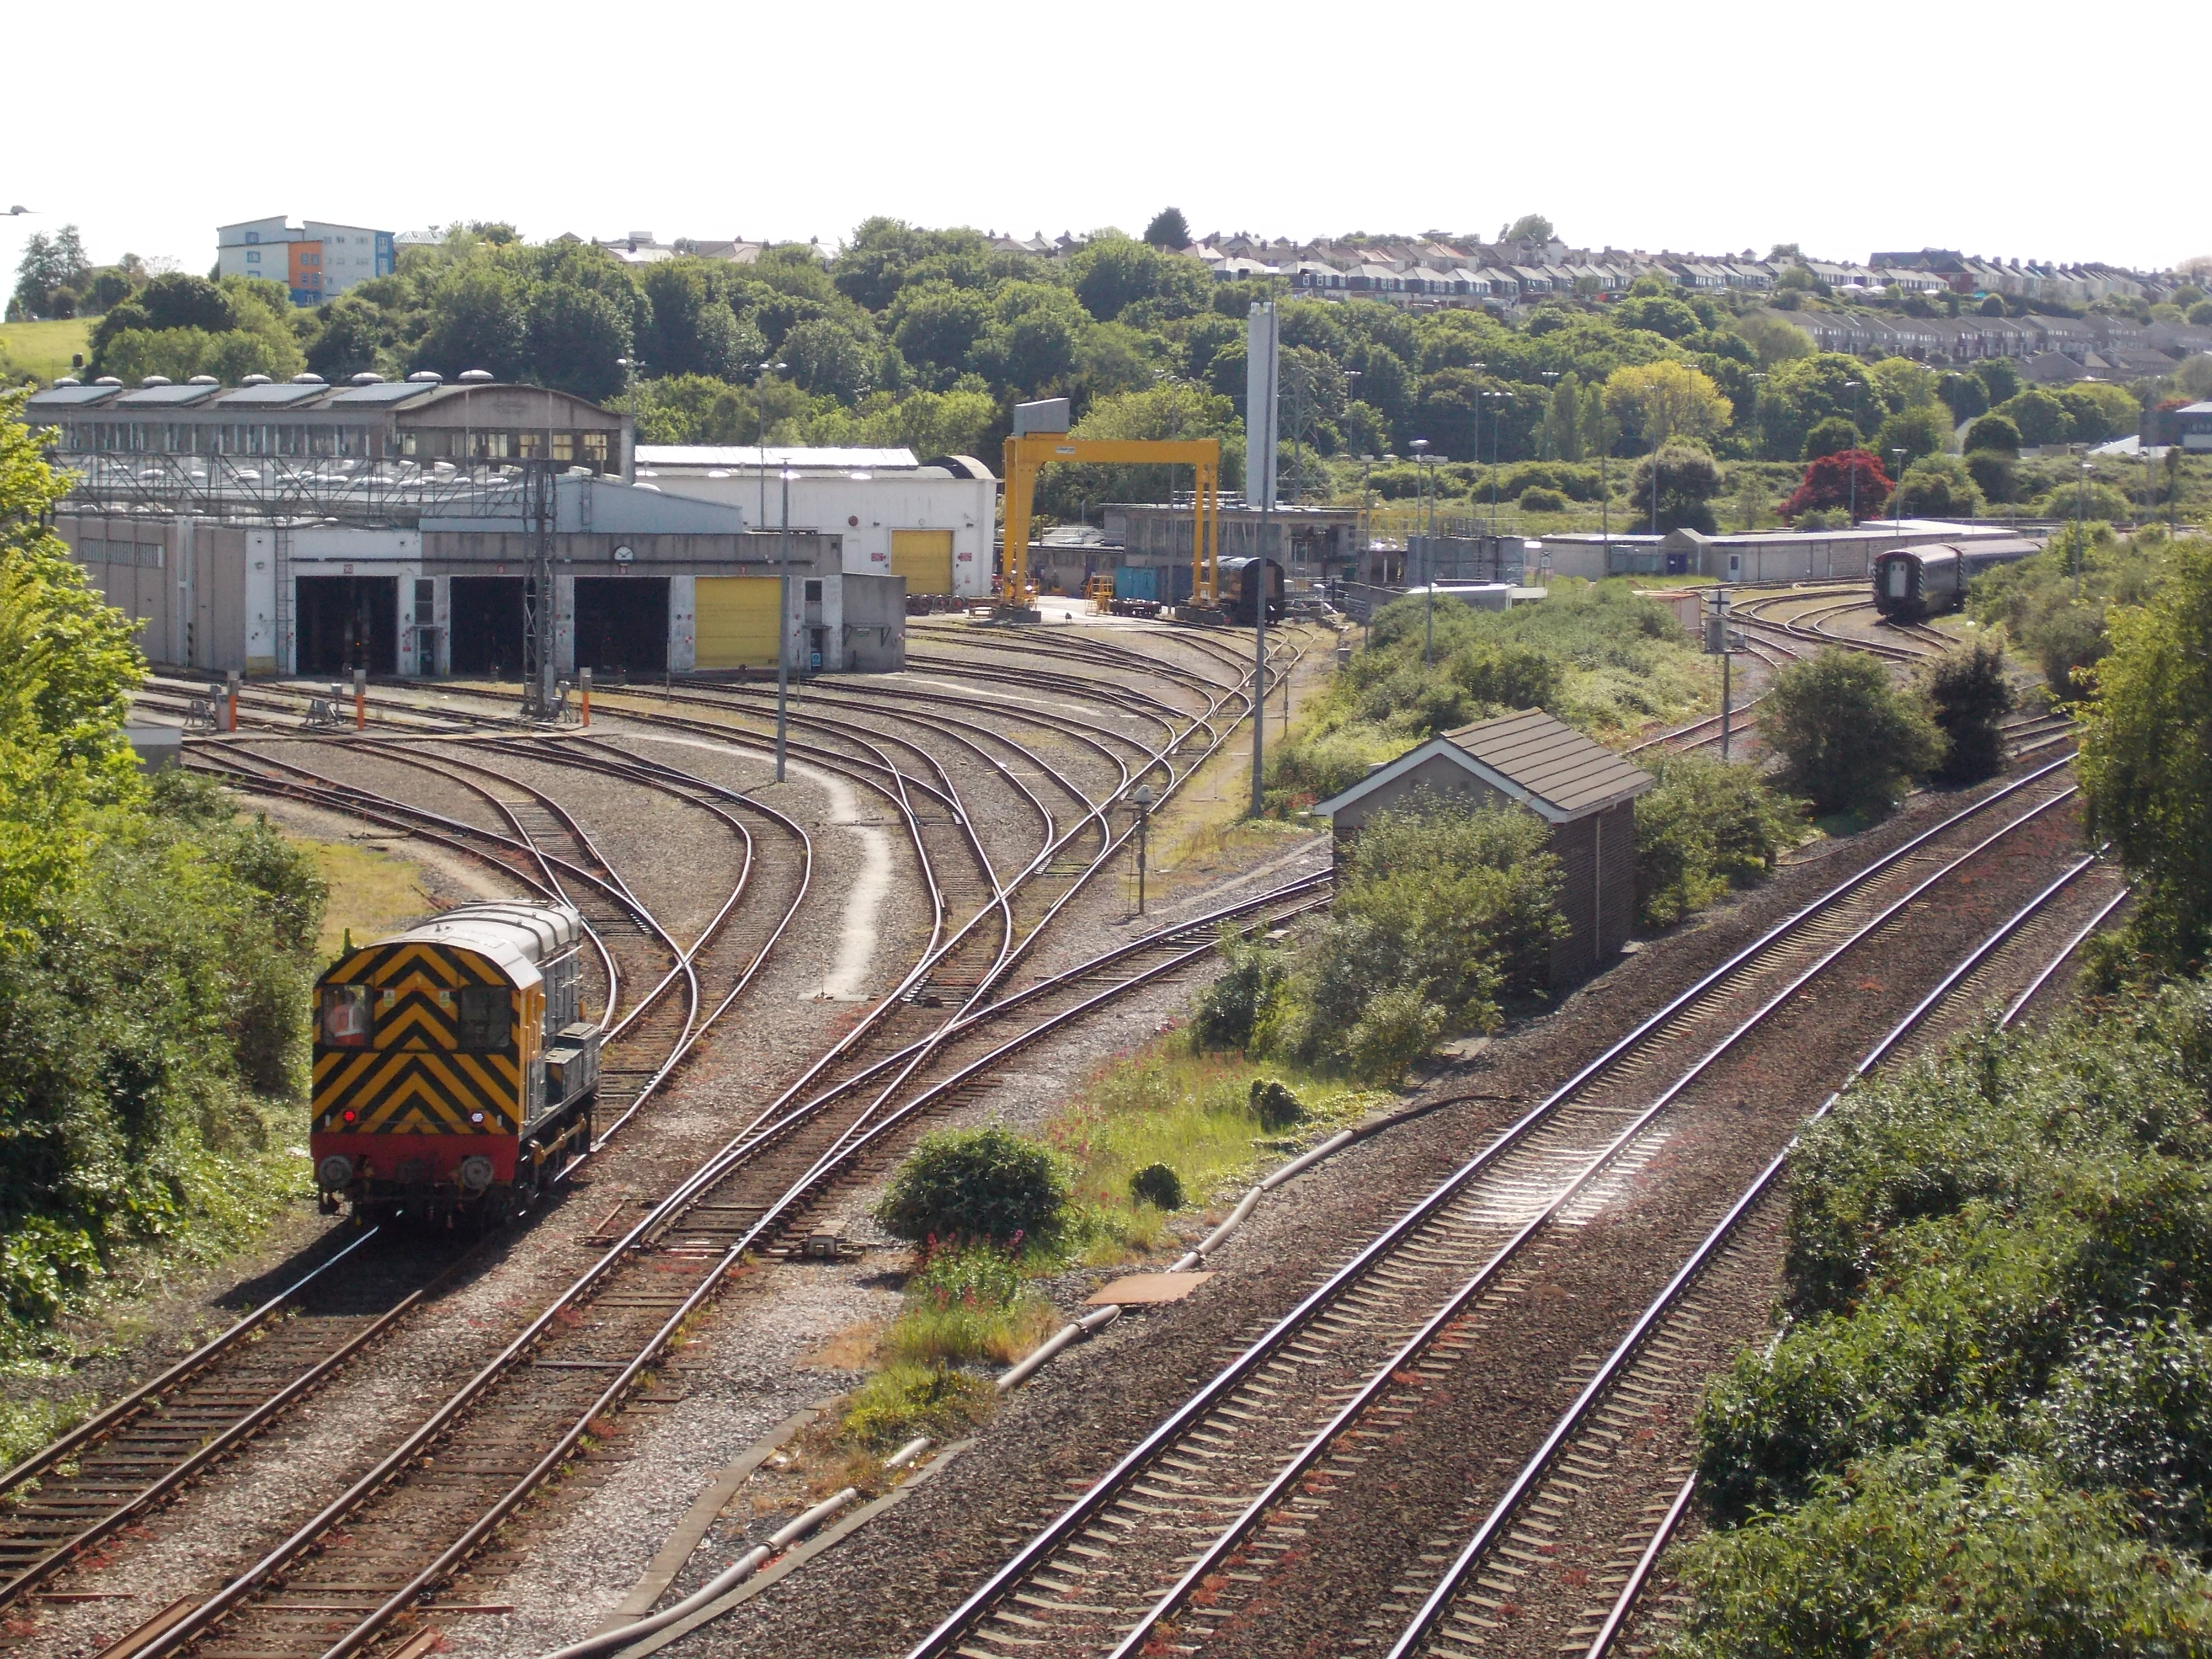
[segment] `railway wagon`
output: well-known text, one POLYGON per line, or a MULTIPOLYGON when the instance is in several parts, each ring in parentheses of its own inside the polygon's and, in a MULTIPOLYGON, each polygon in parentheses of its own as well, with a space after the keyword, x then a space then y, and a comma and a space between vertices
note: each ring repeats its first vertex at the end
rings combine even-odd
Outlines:
POLYGON ((491 1224, 527 1205, 592 1134, 601 1030, 580 1017, 580 949, 586 932, 580 914, 566 903, 511 900, 458 907, 404 932, 349 951, 322 974, 315 987, 310 1148, 324 1212, 349 1202, 364 1219, 404 1215, 423 1221, 467 1216, 491 1224))
POLYGON ((1271 558, 1241 557, 1220 559, 1221 599, 1233 623, 1249 627, 1254 624, 1255 599, 1262 577, 1259 567, 1264 566, 1267 595, 1267 617, 1270 622, 1279 621, 1285 613, 1285 580, 1283 565, 1271 558))
POLYGON ((2008 538, 1983 545, 1932 545, 1895 550, 1880 554, 1875 562, 1872 593, 1875 607, 1885 618, 1911 623, 1962 608, 1971 578, 1996 565, 2014 562, 2039 550, 2033 543, 2008 538))

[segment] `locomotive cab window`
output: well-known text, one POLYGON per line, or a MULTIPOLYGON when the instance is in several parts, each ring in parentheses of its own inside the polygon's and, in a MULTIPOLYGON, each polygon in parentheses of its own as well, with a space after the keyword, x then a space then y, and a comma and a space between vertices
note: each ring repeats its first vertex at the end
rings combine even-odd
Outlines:
POLYGON ((371 1036, 370 988, 365 984, 335 984, 325 986, 322 994, 321 1036, 326 1047, 368 1047, 371 1036))
POLYGON ((507 991, 501 987, 462 987, 459 992, 459 1043, 464 1050, 487 1051, 503 1049, 508 1045, 510 1007, 507 991))

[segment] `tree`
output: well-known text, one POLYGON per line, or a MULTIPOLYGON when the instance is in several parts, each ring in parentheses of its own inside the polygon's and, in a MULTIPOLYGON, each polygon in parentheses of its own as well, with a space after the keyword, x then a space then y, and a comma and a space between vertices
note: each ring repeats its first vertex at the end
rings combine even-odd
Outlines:
POLYGON ((982 293, 939 283, 910 286, 899 295, 893 339, 902 356, 933 385, 949 386, 968 369, 977 343, 990 325, 992 316, 989 301, 982 293))
POLYGON ((1971 371, 1984 384, 1990 406, 1995 407, 2019 393, 2021 384, 2017 368, 2009 360, 2001 357, 1982 359, 1974 364, 1971 371))
POLYGON ((801 323, 789 330, 778 350, 789 364, 792 380, 811 394, 832 396, 845 403, 854 401, 871 383, 874 365, 872 346, 860 338, 856 329, 842 320, 822 319, 801 323))
POLYGON ((1869 400, 1863 386, 1856 394, 1849 383, 1865 380, 1865 366, 1855 358, 1841 353, 1819 352, 1781 363, 1771 372, 1760 404, 1765 453, 1780 458, 1801 453, 1807 434, 1821 420, 1836 416, 1856 422, 1855 410, 1862 413, 1869 400))
POLYGON ((1605 401, 1607 410, 1653 449, 1676 437, 1706 439, 1725 431, 1733 413, 1732 406, 1707 374, 1677 362, 1665 361, 1616 369, 1605 382, 1605 401))
POLYGON ((532 295, 524 317, 525 354, 536 383, 600 402, 609 401, 622 389, 626 376, 619 361, 633 354, 634 343, 629 317, 606 295, 594 289, 562 283, 542 284, 532 295))
POLYGON ((482 369, 505 381, 519 378, 525 368, 524 322, 519 287, 505 270, 484 263, 471 263, 435 283, 429 295, 433 320, 410 356, 410 368, 435 370, 450 380, 470 370, 482 369))
POLYGON ((1614 306, 1612 314, 1619 327, 1654 332, 1675 341, 1698 330, 1701 322, 1695 310, 1684 301, 1669 295, 1626 298, 1614 306))
POLYGON ((656 374, 696 374, 733 381, 742 380, 765 354, 765 343, 756 329, 739 324, 723 295, 717 292, 712 269, 702 261, 682 258, 647 266, 641 283, 651 311, 651 322, 637 344, 648 372, 656 374))
POLYGON ((15 301, 28 317, 41 318, 54 316, 56 295, 67 292, 73 299, 91 270, 76 225, 65 225, 52 237, 38 232, 27 239, 19 267, 15 301))
POLYGON ((1979 515, 1986 503, 1973 476, 1960 459, 1945 456, 1932 456, 1911 464, 1899 481, 1890 509, 1894 515, 1944 519, 1967 519, 1979 515))
POLYGON ((1114 232, 1101 232, 1066 263, 1078 297, 1091 317, 1101 322, 1113 322, 1127 307, 1140 301, 1152 301, 1158 314, 1166 317, 1191 316, 1204 308, 1209 276, 1196 262, 1114 232))
POLYGON ((2094 667, 2079 766, 2088 808, 2088 834, 2110 837, 2137 885, 2136 908, 2126 932, 2153 970, 2172 975, 2200 972, 2212 951, 2212 548, 2193 539, 2175 544, 2166 579, 2147 605, 2117 610, 2109 618, 2112 653, 2094 667))
POLYGON ((1954 373, 1942 375, 1937 386, 1937 395, 1949 410, 1954 426, 1984 414, 1990 406, 1987 389, 1979 379, 1972 375, 1954 373))
POLYGON ((1800 486, 1783 505, 1783 515, 1792 520, 1807 512, 1843 508, 1859 514, 1870 513, 1887 500, 1893 486, 1879 458, 1860 448, 1817 458, 1808 465, 1800 486))
POLYGON ((1173 252, 1192 245, 1193 238, 1186 218, 1178 208, 1170 206, 1163 210, 1148 223, 1143 234, 1143 240, 1155 248, 1173 252))
POLYGON ((308 368, 335 384, 354 374, 377 369, 380 351, 385 344, 383 313, 380 308, 344 295, 319 309, 319 331, 305 355, 308 368))
POLYGON ((1862 436, 1848 420, 1833 416, 1818 422, 1807 434, 1801 459, 1809 461, 1821 457, 1862 447, 1862 436))
POLYGON ((1965 436, 1964 447, 1966 452, 1990 451, 2016 457, 2021 445, 2021 434, 2019 428, 2010 417, 2001 414, 1989 414, 1973 421, 1965 436))
POLYGON ((2060 444, 2067 441, 2071 429, 2071 417, 2064 404, 2051 393, 2039 387, 2028 389, 2005 401, 1996 411, 2011 419, 2019 433, 2021 443, 2035 446, 2060 444))
POLYGON ((1942 756, 1942 738, 1921 698, 1899 690, 1883 662, 1866 654, 1832 647, 1785 666, 1776 677, 1759 722, 1763 740, 1783 758, 1782 783, 1786 792, 1810 799, 1820 812, 1877 813, 1894 804, 1914 779, 1924 775, 1942 756))
POLYGON ((2003 743, 2000 723, 2014 702, 2002 646, 1985 638, 1960 647, 1919 665, 1918 682, 1946 743, 1945 757, 1933 775, 1951 784, 1967 784, 1994 775, 2004 765, 2003 743))
POLYGON ((1771 313, 1753 312, 1735 319, 1730 326, 1753 347, 1762 369, 1772 369, 1776 365, 1811 355, 1814 349, 1811 337, 1802 329, 1771 313))
POLYGON ((1553 223, 1545 216, 1537 213, 1523 214, 1509 227, 1501 240, 1506 242, 1526 241, 1534 244, 1547 243, 1553 240, 1555 233, 1553 223))
POLYGON ((1942 453, 1952 431, 1946 410, 1942 404, 1931 402, 1910 407, 1885 419, 1876 434, 1874 447, 1887 459, 1900 449, 1905 452, 1905 467, 1925 456, 1942 453))
POLYGON ((1700 446, 1686 443, 1670 443, 1638 462, 1631 478, 1630 499, 1638 514, 1650 511, 1654 501, 1654 470, 1657 476, 1656 532, 1686 527, 1712 533, 1717 527, 1711 501, 1721 490, 1722 473, 1711 453, 1700 446))
POLYGON ((1571 371, 1563 374, 1554 387, 1546 414, 1545 446, 1548 458, 1577 462, 1583 458, 1584 448, 1580 425, 1581 387, 1577 376, 1571 371))
POLYGON ((2136 431, 2142 410, 2141 404, 2125 388, 2106 382, 2087 381, 2063 387, 2057 395, 2069 415, 2069 440, 2077 443, 2096 444, 2136 431))

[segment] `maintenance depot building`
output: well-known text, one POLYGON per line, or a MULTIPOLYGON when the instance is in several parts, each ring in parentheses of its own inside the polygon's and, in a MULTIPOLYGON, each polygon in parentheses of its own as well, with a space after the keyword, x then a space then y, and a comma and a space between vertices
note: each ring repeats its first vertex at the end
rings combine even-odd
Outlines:
POLYGON ((556 668, 618 676, 774 667, 780 578, 791 579, 787 625, 800 672, 884 671, 903 666, 906 611, 989 593, 995 479, 978 463, 955 457, 923 465, 908 452, 659 452, 641 478, 629 417, 560 392, 467 376, 450 386, 428 374, 396 383, 366 375, 337 387, 311 376, 224 387, 214 381, 58 384, 30 398, 26 418, 46 431, 52 460, 79 475, 54 524, 95 587, 143 624, 141 647, 155 663, 216 674, 520 674, 525 583, 537 538, 549 542, 554 574, 556 668))

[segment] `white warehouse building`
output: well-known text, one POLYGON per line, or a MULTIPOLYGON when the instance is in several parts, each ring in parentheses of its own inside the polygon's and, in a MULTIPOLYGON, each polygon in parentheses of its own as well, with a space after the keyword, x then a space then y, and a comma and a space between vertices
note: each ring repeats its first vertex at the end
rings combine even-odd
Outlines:
POLYGON ((843 571, 849 575, 903 575, 908 595, 963 600, 988 598, 993 587, 998 480, 986 465, 970 457, 942 457, 922 462, 908 449, 641 445, 636 449, 636 481, 663 491, 737 507, 747 530, 777 530, 782 524, 787 481, 790 529, 842 538, 843 571))

